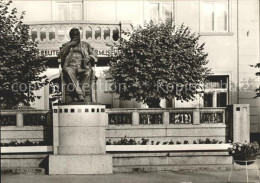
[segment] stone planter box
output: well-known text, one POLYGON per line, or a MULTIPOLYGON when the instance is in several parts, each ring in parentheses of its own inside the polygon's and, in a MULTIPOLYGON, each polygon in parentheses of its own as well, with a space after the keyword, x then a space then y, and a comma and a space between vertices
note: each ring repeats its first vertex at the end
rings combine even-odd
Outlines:
POLYGON ((10 154, 15 153, 49 153, 53 151, 53 147, 51 146, 11 146, 13 147, 9 146, 11 147, 1 147, 1 153, 6 153, 10 154))
POLYGON ((230 144, 182 144, 178 145, 107 145, 106 147, 106 151, 109 152, 155 152, 174 151, 226 151, 230 146, 230 144))
MULTIPOLYGON (((230 144, 182 144, 178 145, 107 145, 106 147, 106 151, 109 152, 154 152, 175 151, 226 151, 230 146, 230 144)), ((11 147, 1 147, 1 153, 6 153, 10 154, 15 153, 49 153, 53 152, 53 147, 51 146, 15 146, 11 147)))

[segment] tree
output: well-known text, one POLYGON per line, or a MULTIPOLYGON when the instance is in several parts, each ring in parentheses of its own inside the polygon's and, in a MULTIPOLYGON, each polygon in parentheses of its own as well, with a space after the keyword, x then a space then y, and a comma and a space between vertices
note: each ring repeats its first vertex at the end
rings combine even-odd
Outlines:
POLYGON ((121 43, 118 47, 118 54, 111 56, 110 69, 109 71, 112 77, 113 86, 111 91, 118 94, 121 100, 129 100, 134 99, 138 102, 144 102, 150 107, 159 107, 160 99, 164 98, 169 99, 175 98, 184 101, 194 100, 199 90, 199 84, 203 84, 205 79, 210 73, 210 69, 206 68, 207 60, 207 55, 204 51, 204 43, 200 45, 199 42, 199 36, 194 33, 192 34, 189 28, 183 25, 179 26, 172 26, 171 22, 155 24, 151 22, 144 24, 144 28, 140 26, 136 28, 132 27, 132 31, 122 32, 127 38, 121 38, 121 43))
MULTIPOLYGON (((256 98, 260 97, 260 86, 259 86, 255 89, 256 95, 254 98, 256 98)), ((258 63, 254 65, 248 65, 251 67, 258 68, 259 70, 260 66, 260 63, 258 63)), ((259 71, 255 73, 256 76, 260 76, 260 71, 259 71)))
POLYGON ((20 102, 28 106, 31 102, 40 97, 35 95, 34 91, 39 89, 46 84, 46 76, 41 75, 42 72, 46 70, 45 63, 46 63, 45 58, 39 55, 39 51, 37 48, 37 43, 32 41, 29 34, 29 26, 22 22, 25 12, 24 12, 17 18, 17 9, 15 8, 10 10, 11 1, 7 2, 0 0, 0 103, 2 108, 15 108, 20 102))

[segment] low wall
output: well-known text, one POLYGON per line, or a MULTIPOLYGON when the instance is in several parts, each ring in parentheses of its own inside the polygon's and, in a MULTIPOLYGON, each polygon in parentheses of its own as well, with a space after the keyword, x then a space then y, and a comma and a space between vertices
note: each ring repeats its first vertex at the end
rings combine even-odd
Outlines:
POLYGON ((126 136, 127 139, 135 139, 135 141, 140 142, 143 137, 149 139, 148 144, 151 144, 151 141, 158 142, 159 140, 161 144, 167 141, 172 141, 175 143, 178 141, 182 143, 186 140, 191 144, 194 140, 197 141, 200 139, 205 141, 208 137, 211 140, 215 139, 219 141, 226 142, 227 140, 227 129, 225 124, 207 124, 203 125, 164 125, 142 126, 108 126, 106 133, 106 139, 111 141, 113 144, 113 141, 117 141, 122 138, 126 136))
POLYGON ((44 141, 48 144, 52 144, 52 122, 51 115, 48 110, 39 110, 28 109, 24 110, 2 110, 0 111, 1 119, 0 117, 1 133, 1 143, 7 143, 13 141, 21 142, 25 142, 27 140, 34 142, 44 141))
POLYGON ((107 109, 108 117, 108 125, 106 135, 107 140, 116 141, 126 136, 129 139, 134 138, 137 142, 144 138, 150 139, 149 145, 153 140, 155 144, 158 140, 161 143, 172 140, 175 144, 178 141, 182 143, 186 141, 193 144, 193 141, 204 140, 207 138, 213 139, 224 142, 227 142, 228 130, 227 131, 225 108, 177 108, 173 109, 107 109))
POLYGON ((22 127, 8 126, 3 126, 5 127, 1 127, 1 143, 7 143, 13 141, 21 142, 25 142, 27 140, 31 141, 31 142, 48 141, 49 137, 49 136, 46 135, 49 134, 48 129, 47 129, 43 126, 26 126, 22 127))
MULTIPOLYGON (((230 168, 231 158, 227 152, 227 148, 231 145, 227 144, 198 144, 194 145, 129 145, 117 146, 109 145, 106 146, 106 152, 113 156, 113 172, 138 172, 161 171, 175 171, 182 170, 205 169, 223 169, 230 168)), ((52 146, 38 147, 33 146, 29 147, 2 147, 1 162, 1 173, 31 173, 35 174, 44 172, 48 174, 48 155, 52 153, 52 146)))
MULTIPOLYGON (((132 145, 119 146, 107 145, 106 148, 107 153, 111 154, 113 158, 113 173, 130 172, 143 172, 166 171, 193 170, 227 170, 231 168, 232 157, 228 155, 227 149, 231 144, 197 144, 195 145, 155 145, 151 146, 143 145, 130 146, 132 145)), ((48 174, 48 155, 52 153, 52 146, 38 147, 3 147, 1 157, 1 172, 15 174, 15 173, 30 174, 41 174, 45 173, 48 174)), ((249 165, 248 169, 255 169, 254 165, 249 165)), ((235 169, 241 169, 241 166, 235 165, 235 169)))
POLYGON ((48 158, 48 154, 31 153, 29 154, 9 154, 11 155, 5 154, 6 155, 1 154, 1 174, 45 174, 49 173, 47 168, 48 166, 47 162, 48 158))
POLYGON ((226 152, 171 152, 167 153, 166 151, 161 153, 117 153, 113 154, 113 172, 117 173, 118 172, 122 173, 122 172, 126 173, 135 172, 146 172, 169 171, 192 170, 197 170, 201 169, 206 170, 212 169, 217 170, 225 170, 229 169, 232 162, 232 157, 226 152))
MULTIPOLYGON (((236 142, 241 141, 239 142, 249 141, 249 105, 245 104, 235 104, 226 108, 188 108, 158 109, 106 109, 107 119, 106 140, 113 142, 125 137, 128 139, 134 139, 138 142, 143 138, 149 139, 148 145, 152 141, 161 143, 172 140, 174 143, 187 141, 191 144, 193 141, 204 140, 207 138, 225 142, 229 140, 236 142)), ((0 110, 1 139, 1 143, 7 143, 11 141, 15 141, 22 142, 27 140, 34 141, 44 141, 51 145, 52 143, 53 130, 51 114, 49 111, 43 110, 34 110, 0 110)))
MULTIPOLYGON (((195 170, 202 169, 206 170, 211 169, 219 169, 224 170, 229 169, 232 161, 231 157, 225 152, 209 152, 161 152, 131 153, 113 153, 109 152, 113 157, 113 173, 140 172, 170 171, 189 170, 195 170)), ((17 173, 21 174, 44 174, 48 174, 48 154, 41 154, 33 153, 31 154, 19 154, 1 155, 1 173, 7 174, 8 173, 13 174, 17 173)))
MULTIPOLYGON (((245 104, 236 104, 227 108, 219 108, 159 109, 106 109, 108 125, 106 131, 106 139, 113 141, 124 137, 133 138, 137 141, 141 141, 141 138, 147 138, 151 141, 168 141, 173 140, 175 144, 177 140, 183 143, 185 139, 191 144, 194 140, 210 138, 225 142, 229 139, 242 142, 249 139, 249 106, 245 104)), ((231 160, 231 156, 228 155, 227 150, 216 150, 212 151, 206 150, 187 150, 175 152, 172 151, 136 152, 107 151, 113 156, 113 172, 133 172, 164 171, 192 170, 203 169, 226 169, 230 168, 231 160)), ((37 141, 52 141, 52 121, 48 111, 1 111, 1 143, 13 140, 22 141, 26 140, 37 141)), ((42 173, 46 166, 47 157, 50 152, 44 154, 31 152, 26 154, 9 154, 1 155, 1 172, 25 172, 42 173)))

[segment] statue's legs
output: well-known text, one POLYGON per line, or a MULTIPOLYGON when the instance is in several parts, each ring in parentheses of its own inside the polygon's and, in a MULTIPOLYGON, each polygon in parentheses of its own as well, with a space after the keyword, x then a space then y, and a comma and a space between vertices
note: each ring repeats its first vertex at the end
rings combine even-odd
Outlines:
POLYGON ((77 79, 77 73, 76 69, 70 67, 66 67, 63 69, 64 73, 64 78, 67 84, 67 89, 72 97, 74 96, 80 100, 84 100, 84 95, 82 89, 81 89, 77 79))
POLYGON ((92 74, 92 70, 88 69, 86 70, 88 71, 86 71, 81 74, 81 78, 80 81, 83 93, 84 93, 85 99, 84 101, 87 102, 92 102, 91 96, 92 90, 92 80, 91 82, 92 74))

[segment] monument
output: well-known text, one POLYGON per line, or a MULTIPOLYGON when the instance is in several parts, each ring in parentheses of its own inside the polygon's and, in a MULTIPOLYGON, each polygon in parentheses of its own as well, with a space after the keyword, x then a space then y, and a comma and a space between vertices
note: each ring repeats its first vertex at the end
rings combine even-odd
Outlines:
POLYGON ((107 113, 105 111, 105 105, 98 104, 95 100, 96 98, 92 86, 95 81, 92 66, 93 68, 93 63, 97 61, 97 57, 94 53, 89 43, 80 41, 80 33, 78 29, 74 28, 70 30, 70 36, 71 40, 63 45, 60 53, 62 70, 62 80, 64 80, 66 90, 63 94, 65 99, 65 103, 58 104, 53 106, 53 150, 54 154, 49 156, 49 174, 112 174, 112 155, 106 154, 105 137, 105 128, 108 123, 107 113))
POLYGON ((62 84, 64 92, 65 101, 66 103, 71 102, 78 102, 76 101, 85 102, 96 102, 94 87, 96 78, 92 68, 97 60, 97 56, 90 44, 86 42, 80 41, 80 31, 76 28, 72 28, 69 34, 71 39, 68 43, 63 44, 60 52, 61 65, 62 69, 62 84))

